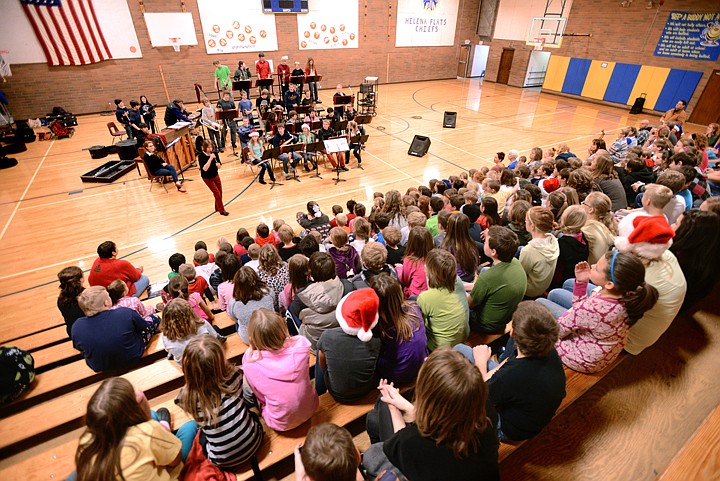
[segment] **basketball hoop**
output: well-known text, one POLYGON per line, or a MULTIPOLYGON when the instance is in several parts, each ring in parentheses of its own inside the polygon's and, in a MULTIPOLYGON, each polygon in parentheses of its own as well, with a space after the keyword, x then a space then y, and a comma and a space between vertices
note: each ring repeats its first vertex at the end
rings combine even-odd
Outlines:
POLYGON ((547 38, 543 37, 538 37, 533 40, 534 50, 537 51, 542 51, 547 38))
POLYGON ((175 52, 180 52, 180 46, 179 42, 180 38, 178 37, 170 37, 169 40, 171 45, 175 52))

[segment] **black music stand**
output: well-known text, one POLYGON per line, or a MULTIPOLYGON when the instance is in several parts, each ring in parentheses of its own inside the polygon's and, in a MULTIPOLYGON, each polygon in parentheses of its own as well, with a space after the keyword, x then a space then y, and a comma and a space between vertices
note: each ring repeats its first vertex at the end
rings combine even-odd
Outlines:
POLYGON ((341 115, 345 105, 350 105, 354 103, 354 95, 334 95, 333 98, 334 109, 337 115, 341 115))
POLYGON ((267 79, 259 79, 259 78, 255 80, 255 87, 262 91, 262 89, 266 89, 270 92, 272 92, 273 91, 274 79, 271 77, 267 79))
MULTIPOLYGON (((272 160, 279 155, 280 149, 278 148, 270 148, 265 150, 264 150, 262 155, 261 160, 265 161, 269 161, 270 167, 268 168, 273 169, 272 160)), ((284 185, 284 184, 271 179, 270 191, 277 185, 284 185)), ((273 173, 273 179, 274 177, 274 171, 273 173)))
POLYGON ((290 83, 292 83, 296 85, 302 85, 306 83, 306 77, 304 76, 291 76, 290 79, 290 83))
POLYGON ((298 105, 295 107, 295 111, 299 114, 306 114, 310 113, 311 109, 312 109, 310 105, 298 105))
POLYGON ((340 120, 342 121, 338 121, 333 125, 333 129, 337 132, 346 130, 348 122, 347 120, 340 120))
MULTIPOLYGON (((216 112, 216 117, 224 122, 224 123, 235 122, 234 118, 237 118, 238 113, 238 109, 231 109, 229 110, 220 110, 216 112)), ((236 156, 234 157, 239 157, 235 147, 233 144, 233 151, 231 155, 236 156)), ((225 139, 223 134, 223 144, 225 139)))
POLYGON ((249 100, 250 96, 250 89, 252 86, 252 80, 248 79, 249 80, 234 80, 232 83, 232 91, 246 91, 249 100))
MULTIPOLYGON (((324 78, 320 75, 314 75, 312 76, 306 76, 305 79, 305 83, 307 84, 314 83, 318 83, 324 78)), ((317 102, 322 103, 319 99, 316 99, 317 102)), ((311 97, 312 99, 312 94, 311 97)))
MULTIPOLYGON (((369 135, 365 134, 366 135, 361 135, 355 136, 350 138, 349 144, 359 144, 361 145, 361 149, 364 147, 363 144, 368 141, 369 135)), ((365 170, 364 169, 360 163, 355 167, 363 170, 365 170)))
MULTIPOLYGON (((321 140, 313 143, 307 144, 305 146, 305 153, 313 153, 317 154, 318 152, 322 152, 324 149, 324 144, 321 140)), ((319 173, 319 163, 316 154, 315 163, 315 173, 309 177, 312 178, 316 178, 323 179, 319 173)))
POLYGON ((280 154, 289 154, 289 158, 290 166, 293 170, 293 176, 287 180, 294 180, 298 182, 301 182, 297 175, 297 167, 292 167, 292 153, 297 152, 304 149, 305 145, 301 143, 296 144, 291 144, 280 147, 280 154))
POLYGON ((372 119, 372 115, 357 115, 354 120, 358 125, 367 124, 371 123, 372 119))

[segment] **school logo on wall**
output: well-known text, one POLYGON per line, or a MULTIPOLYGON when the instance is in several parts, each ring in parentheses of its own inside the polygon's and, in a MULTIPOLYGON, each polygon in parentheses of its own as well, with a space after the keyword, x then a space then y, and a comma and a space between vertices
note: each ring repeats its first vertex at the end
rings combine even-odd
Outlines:
POLYGON ((423 0, 424 8, 424 9, 432 11, 436 9, 439 0, 423 0))

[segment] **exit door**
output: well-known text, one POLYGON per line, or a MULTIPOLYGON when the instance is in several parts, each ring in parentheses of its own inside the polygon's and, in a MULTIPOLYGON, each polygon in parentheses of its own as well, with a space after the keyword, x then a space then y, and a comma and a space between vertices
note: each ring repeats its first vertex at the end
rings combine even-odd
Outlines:
POLYGON ((496 82, 500 84, 508 84, 513 59, 514 55, 514 48, 503 48, 496 82))

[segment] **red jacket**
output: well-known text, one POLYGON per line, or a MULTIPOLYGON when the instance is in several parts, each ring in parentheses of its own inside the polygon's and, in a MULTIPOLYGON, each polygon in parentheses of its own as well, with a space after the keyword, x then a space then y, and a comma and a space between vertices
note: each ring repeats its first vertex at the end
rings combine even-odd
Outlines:
POLYGON ((271 71, 269 62, 265 61, 261 62, 257 61, 255 65, 257 74, 259 79, 268 79, 271 75, 271 71))
POLYGON ((88 277, 89 286, 101 286, 106 287, 117 279, 119 279, 126 283, 128 290, 128 295, 132 296, 136 291, 134 283, 140 279, 141 272, 128 261, 110 258, 110 259, 97 258, 93 264, 88 277))
POLYGON ((291 70, 289 66, 290 65, 284 64, 286 65, 280 64, 277 67, 277 72, 280 77, 281 77, 282 81, 282 83, 286 84, 290 82, 290 78, 291 70))

